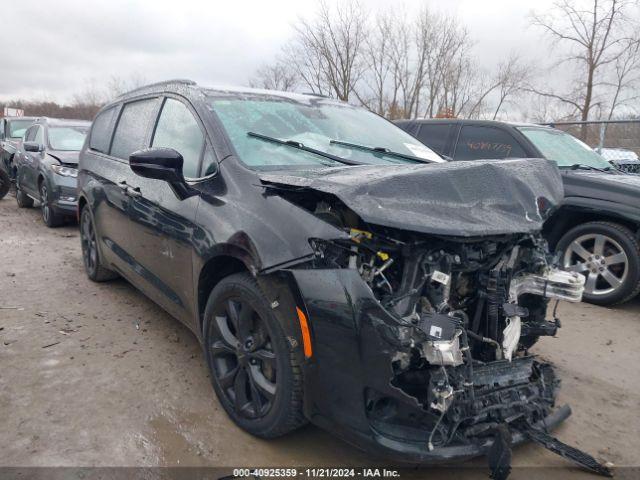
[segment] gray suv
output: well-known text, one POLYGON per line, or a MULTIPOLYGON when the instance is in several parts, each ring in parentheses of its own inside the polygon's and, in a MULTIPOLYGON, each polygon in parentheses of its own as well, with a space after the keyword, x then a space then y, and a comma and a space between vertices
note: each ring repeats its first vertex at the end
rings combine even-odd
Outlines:
POLYGON ((39 200, 41 207, 43 220, 48 227, 56 227, 64 223, 65 218, 76 215, 77 199, 77 168, 79 152, 83 145, 85 137, 90 125, 88 121, 44 118, 39 118, 26 131, 23 142, 14 156, 13 162, 16 174, 16 199, 19 207, 26 208, 33 206, 34 200, 39 200))

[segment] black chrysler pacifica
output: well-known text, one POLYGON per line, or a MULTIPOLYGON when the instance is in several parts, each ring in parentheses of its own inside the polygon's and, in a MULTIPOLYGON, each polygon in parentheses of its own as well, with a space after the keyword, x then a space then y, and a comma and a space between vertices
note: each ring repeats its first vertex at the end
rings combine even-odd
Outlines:
POLYGON ((142 87, 119 98, 98 112, 80 155, 78 204, 84 265, 88 276, 96 282, 122 276, 192 330, 201 342, 216 395, 229 416, 242 429, 266 439, 282 435, 310 421, 356 445, 396 461, 418 464, 487 455, 496 479, 508 472, 511 446, 529 438, 592 469, 602 468, 593 459, 557 441, 547 433, 570 415, 570 406, 554 404, 559 383, 551 365, 527 352, 540 336, 555 334, 560 322, 545 318, 549 301, 581 301, 585 278, 556 268, 539 230, 564 196, 560 175, 554 163, 543 159, 449 163, 390 122, 366 110, 319 96, 246 89, 202 88, 192 82, 175 80, 142 87))

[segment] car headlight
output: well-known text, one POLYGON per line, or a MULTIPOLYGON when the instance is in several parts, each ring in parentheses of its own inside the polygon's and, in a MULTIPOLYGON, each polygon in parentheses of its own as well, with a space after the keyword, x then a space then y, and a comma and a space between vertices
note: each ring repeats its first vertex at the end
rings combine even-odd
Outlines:
POLYGON ((78 172, 77 169, 72 168, 59 165, 51 165, 52 170, 56 173, 62 176, 69 177, 73 177, 73 178, 77 177, 78 172))

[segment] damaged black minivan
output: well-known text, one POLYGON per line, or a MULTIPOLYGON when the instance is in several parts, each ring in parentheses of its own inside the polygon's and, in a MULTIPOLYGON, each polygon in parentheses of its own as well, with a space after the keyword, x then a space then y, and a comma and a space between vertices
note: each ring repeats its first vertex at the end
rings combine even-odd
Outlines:
POLYGON ((136 89, 104 107, 96 117, 79 160, 79 210, 84 264, 89 278, 99 282, 121 275, 194 331, 202 343, 215 392, 227 413, 242 429, 266 439, 282 435, 310 421, 360 447, 396 462, 421 464, 487 455, 496 478, 507 474, 511 445, 530 439, 597 470, 596 462, 549 436, 547 432, 569 416, 569 406, 554 406, 559 381, 550 365, 527 353, 539 336, 555 334, 560 321, 545 318, 549 300, 580 301, 585 283, 580 275, 557 270, 538 231, 564 194, 557 167, 545 160, 482 161, 448 163, 390 122, 361 108, 317 96, 245 89, 203 88, 189 81, 171 81, 136 89))

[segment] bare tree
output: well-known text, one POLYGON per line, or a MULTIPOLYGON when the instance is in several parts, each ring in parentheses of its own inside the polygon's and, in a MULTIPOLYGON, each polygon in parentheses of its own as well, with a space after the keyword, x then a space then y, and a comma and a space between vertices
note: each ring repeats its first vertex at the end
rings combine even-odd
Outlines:
POLYGON ((388 106, 387 90, 391 70, 390 53, 393 30, 396 17, 387 12, 377 15, 368 36, 365 41, 365 59, 368 75, 364 75, 363 82, 367 87, 369 94, 362 91, 356 94, 363 104, 380 115, 386 115, 388 106))
POLYGON ((640 35, 637 39, 629 39, 622 53, 616 60, 615 69, 615 78, 611 85, 613 88, 613 95, 607 119, 611 120, 617 107, 621 106, 640 99, 640 94, 636 88, 640 83, 640 35), (633 93, 629 96, 625 96, 625 91, 629 90, 633 93))
POLYGON ((364 48, 366 15, 362 7, 354 1, 338 5, 332 10, 325 1, 321 1, 316 16, 311 20, 301 19, 296 28, 296 36, 288 50, 292 55, 292 62, 297 68, 297 72, 309 88, 320 93, 326 93, 348 102, 357 82, 361 79, 365 65, 364 58, 364 48))
POLYGON ((297 85, 299 80, 296 71, 288 64, 284 61, 279 59, 273 64, 265 64, 257 70, 255 76, 250 82, 250 87, 284 91, 293 91, 297 85))
POLYGON ((525 64, 517 54, 512 53, 506 60, 498 65, 498 70, 496 76, 498 92, 496 104, 492 119, 496 119, 502 107, 513 97, 524 91, 530 80, 531 74, 531 70, 529 66, 525 64))
POLYGON ((573 82, 574 88, 567 92, 560 93, 542 89, 532 88, 537 94, 558 100, 573 107, 582 121, 589 120, 592 108, 597 104, 595 88, 601 85, 603 67, 616 62, 623 52, 628 29, 628 18, 625 14, 625 10, 632 0, 591 0, 588 7, 582 7, 583 3, 573 0, 557 0, 551 10, 546 14, 533 13, 532 23, 546 31, 557 44, 568 48, 568 53, 562 57, 558 63, 573 63, 577 68, 578 74, 573 82))

